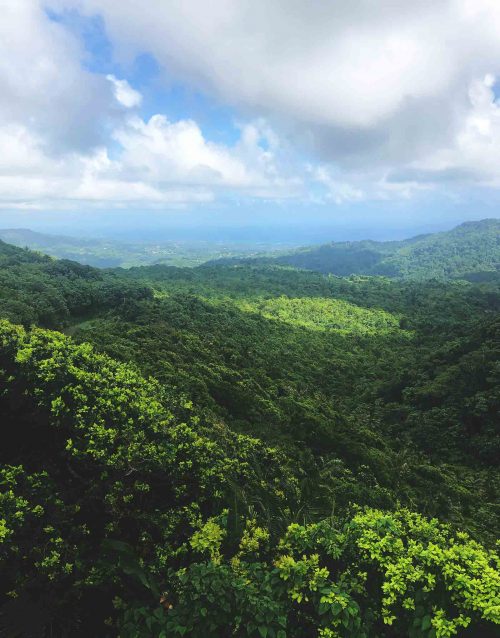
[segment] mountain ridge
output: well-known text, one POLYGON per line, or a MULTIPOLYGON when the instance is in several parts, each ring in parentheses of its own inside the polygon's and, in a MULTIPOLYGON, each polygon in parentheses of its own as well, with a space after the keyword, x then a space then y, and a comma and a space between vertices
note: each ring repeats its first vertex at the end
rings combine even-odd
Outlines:
MULTIPOLYGON (((350 242, 331 242, 317 246, 308 246, 274 257, 239 260, 247 263, 272 263, 341 276, 358 275, 379 275, 394 278, 425 279, 436 278, 447 279, 467 277, 472 273, 483 272, 496 273, 500 267, 500 220, 491 218, 482 220, 465 222, 448 231, 418 235, 404 240, 376 241, 370 239, 350 242)), ((237 259, 222 260, 226 263, 236 263, 237 259)))

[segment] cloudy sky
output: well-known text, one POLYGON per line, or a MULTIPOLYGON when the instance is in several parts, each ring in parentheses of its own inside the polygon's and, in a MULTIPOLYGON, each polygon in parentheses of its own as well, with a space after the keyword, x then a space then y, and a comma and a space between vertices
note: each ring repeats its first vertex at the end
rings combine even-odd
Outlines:
POLYGON ((369 224, 436 225, 440 221, 496 216, 500 197, 500 61, 500 1, 491 0, 215 0, 0 0, 0 211, 9 213, 110 214, 205 215, 225 213, 226 217, 285 220, 371 220, 369 224))

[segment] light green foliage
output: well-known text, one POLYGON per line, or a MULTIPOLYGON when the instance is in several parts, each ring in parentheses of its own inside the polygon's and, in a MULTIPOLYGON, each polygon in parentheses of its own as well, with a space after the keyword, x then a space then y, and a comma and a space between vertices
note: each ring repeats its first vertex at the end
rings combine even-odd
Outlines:
POLYGON ((377 309, 365 309, 342 300, 317 298, 290 298, 282 296, 272 299, 263 299, 252 302, 242 301, 237 304, 243 310, 257 312, 266 318, 275 319, 294 325, 316 330, 331 330, 344 334, 383 334, 399 331, 399 318, 385 311, 377 309))
POLYGON ((384 576, 382 604, 382 618, 386 624, 400 623, 406 613, 414 616, 410 636, 428 635, 443 638, 457 634, 460 627, 467 627, 473 619, 481 619, 500 624, 500 558, 496 552, 487 550, 464 533, 453 533, 449 527, 441 525, 434 519, 429 521, 418 515, 403 511, 394 516, 375 511, 369 511, 354 517, 351 525, 362 562, 373 563, 384 576))
POLYGON ((270 538, 269 532, 264 528, 257 525, 257 521, 254 519, 247 519, 245 527, 239 546, 239 552, 236 557, 244 556, 250 554, 258 554, 264 544, 267 544, 270 538))
MULTIPOLYGON (((215 538, 216 555, 206 562, 195 562, 168 575, 169 590, 163 596, 170 602, 164 611, 163 626, 165 634, 212 637, 226 635, 299 637, 305 635, 344 638, 407 636, 411 638, 441 638, 458 635, 461 627, 475 627, 478 632, 500 622, 498 599, 500 591, 499 556, 461 533, 455 533, 437 522, 403 510, 391 514, 369 509, 359 513, 339 527, 331 520, 305 526, 291 524, 281 540, 262 555, 260 560, 220 553, 221 527, 210 520, 202 529, 203 539, 215 538)), ((191 540, 192 545, 199 545, 200 531, 191 540)))
POLYGON ((217 563, 220 558, 220 551, 221 543, 225 535, 225 530, 214 520, 209 520, 204 524, 200 530, 194 533, 190 540, 191 547, 196 551, 209 556, 212 562, 217 563))
MULTIPOLYGON (((76 345, 62 334, 36 329, 29 333, 4 321, 0 323, 0 407, 5 435, 0 473, 0 516, 4 541, 0 555, 3 567, 5 592, 26 596, 33 581, 43 588, 48 586, 56 619, 74 616, 70 610, 81 588, 106 587, 117 592, 115 561, 108 562, 102 548, 108 538, 132 544, 154 572, 167 565, 171 557, 188 551, 187 541, 201 514, 219 510, 239 485, 239 502, 273 499, 280 508, 293 501, 297 486, 280 453, 250 437, 232 433, 219 423, 209 422, 194 413, 190 402, 153 381, 143 379, 133 368, 94 352, 88 344, 76 345), (255 466, 263 467, 261 476, 255 476, 255 466)), ((112 594, 102 605, 111 605, 112 594)))

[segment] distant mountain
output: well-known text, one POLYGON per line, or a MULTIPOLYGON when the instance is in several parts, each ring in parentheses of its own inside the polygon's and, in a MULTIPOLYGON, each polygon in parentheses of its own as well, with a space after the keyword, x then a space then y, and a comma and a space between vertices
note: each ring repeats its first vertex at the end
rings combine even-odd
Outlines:
POLYGON ((0 229, 0 238, 5 242, 16 245, 22 245, 28 247, 31 245, 60 246, 70 242, 80 246, 90 245, 93 241, 58 235, 54 235, 41 233, 25 228, 14 228, 12 229, 0 229))
POLYGON ((468 278, 476 280, 486 280, 500 270, 500 219, 486 219, 478 222, 467 222, 449 231, 424 235, 401 241, 379 242, 375 241, 333 242, 323 245, 304 248, 272 258, 261 259, 260 262, 273 263, 342 276, 354 274, 367 275, 384 275, 389 277, 417 279, 438 278, 442 279, 457 278, 468 278))

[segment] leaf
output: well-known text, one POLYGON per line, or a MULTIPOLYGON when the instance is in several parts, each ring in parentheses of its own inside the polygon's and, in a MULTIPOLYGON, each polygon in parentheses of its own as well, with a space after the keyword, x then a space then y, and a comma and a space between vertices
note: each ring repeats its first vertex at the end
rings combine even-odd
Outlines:
POLYGON ((266 638, 268 633, 268 628, 265 626, 259 626, 258 629, 259 632, 262 637, 262 638, 266 638))
POLYGON ((340 614, 342 610, 342 607, 340 603, 336 602, 331 605, 331 611, 332 615, 336 616, 340 614))
POLYGON ((421 625, 422 630, 424 631, 428 630, 431 626, 431 617, 428 615, 427 615, 423 617, 421 625))

